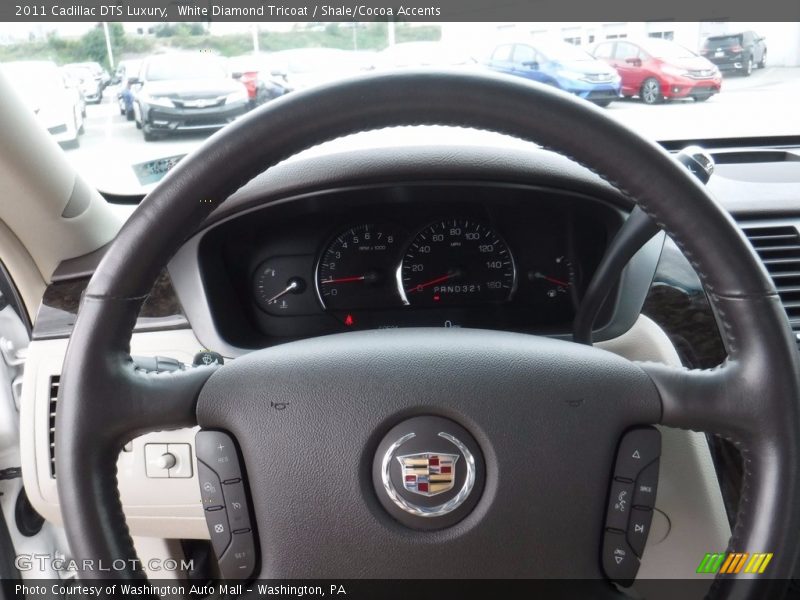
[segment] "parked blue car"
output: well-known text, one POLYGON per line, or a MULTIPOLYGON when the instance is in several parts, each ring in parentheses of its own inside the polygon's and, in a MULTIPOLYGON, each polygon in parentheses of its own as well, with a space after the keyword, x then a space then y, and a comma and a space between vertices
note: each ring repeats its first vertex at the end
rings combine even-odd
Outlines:
POLYGON ((487 66, 493 70, 522 77, 554 86, 590 101, 600 106, 606 106, 612 101, 620 97, 621 79, 617 72, 605 62, 596 59, 586 52, 570 44, 559 42, 540 43, 532 42, 512 42, 498 45, 493 52, 487 66))

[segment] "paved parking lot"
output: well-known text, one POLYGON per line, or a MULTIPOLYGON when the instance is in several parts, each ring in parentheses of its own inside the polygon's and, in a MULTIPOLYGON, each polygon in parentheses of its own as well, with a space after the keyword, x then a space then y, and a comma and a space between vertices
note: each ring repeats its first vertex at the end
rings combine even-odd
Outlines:
MULTIPOLYGON (((800 92, 800 68, 767 67, 748 78, 731 75, 724 79, 722 93, 702 104, 688 99, 648 107, 636 100, 615 101, 606 110, 610 116, 628 125, 643 134, 657 140, 795 134, 800 134, 800 114, 797 109, 800 92)), ((80 148, 67 150, 69 158, 91 183, 109 191, 121 192, 138 190, 138 185, 130 166, 147 160, 190 152, 206 139, 206 135, 183 136, 152 142, 144 142, 141 131, 119 114, 116 102, 116 88, 107 88, 102 104, 87 106, 86 132, 81 138, 80 148)))

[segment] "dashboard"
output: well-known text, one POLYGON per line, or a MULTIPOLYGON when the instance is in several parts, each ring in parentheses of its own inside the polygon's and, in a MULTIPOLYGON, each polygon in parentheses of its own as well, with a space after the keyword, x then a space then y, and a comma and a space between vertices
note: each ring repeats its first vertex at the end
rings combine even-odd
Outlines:
POLYGON ((221 335, 230 343, 242 347, 259 347, 288 338, 305 337, 350 330, 424 326, 471 327, 554 334, 568 334, 582 294, 609 241, 625 217, 621 210, 580 194, 532 186, 453 182, 368 186, 325 192, 237 215, 210 230, 198 245, 199 264, 210 307, 221 335))

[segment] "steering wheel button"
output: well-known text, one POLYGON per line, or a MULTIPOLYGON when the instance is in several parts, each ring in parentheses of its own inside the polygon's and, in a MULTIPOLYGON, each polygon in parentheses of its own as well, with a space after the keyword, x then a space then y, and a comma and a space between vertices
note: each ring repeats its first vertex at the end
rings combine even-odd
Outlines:
POLYGON ((198 468, 198 476, 201 494, 201 499, 203 506, 207 511, 215 507, 224 507, 224 502, 221 484, 215 473, 206 465, 201 461, 198 460, 197 464, 198 468))
POLYGON ((225 509, 213 511, 205 511, 206 522, 208 527, 213 548, 217 556, 221 556, 225 552, 229 545, 231 540, 231 532, 225 509))
POLYGON ((623 478, 635 481, 642 470, 660 456, 661 442, 660 432, 655 427, 642 427, 630 431, 624 435, 619 447, 614 477, 623 478))
POLYGON ((233 530, 246 529, 250 529, 251 525, 248 511, 248 507, 245 494, 244 485, 241 481, 236 483, 223 485, 223 492, 230 525, 233 530))
POLYGON ((606 523, 606 527, 615 529, 626 532, 633 502, 633 483, 614 480, 611 487, 606 523))
POLYGON ((633 505, 640 506, 651 508, 655 507, 659 470, 659 460, 655 460, 641 472, 636 480, 634 490, 633 505))
POLYGON ((640 564, 639 560, 628 543, 624 533, 612 531, 605 531, 602 555, 602 562, 605 573, 612 580, 624 587, 630 586, 635 578, 640 564))
POLYGON ((198 458, 215 471, 221 481, 241 479, 241 472, 239 467, 238 458, 235 446, 230 436, 222 432, 204 430, 197 433, 195 439, 195 450, 198 458))
POLYGON ((633 508, 631 511, 627 538, 630 545, 636 555, 642 557, 650 529, 653 513, 651 509, 633 508))
POLYGON ((256 558, 255 545, 252 532, 246 532, 234 534, 229 548, 219 560, 219 567, 223 579, 247 579, 252 575, 255 568, 256 558))

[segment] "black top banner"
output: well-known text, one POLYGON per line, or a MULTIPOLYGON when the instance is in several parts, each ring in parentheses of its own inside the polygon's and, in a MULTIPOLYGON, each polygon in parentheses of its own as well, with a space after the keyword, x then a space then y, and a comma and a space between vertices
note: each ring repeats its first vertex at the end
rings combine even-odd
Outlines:
POLYGON ((345 22, 349 21, 448 22, 591 21, 800 21, 800 2, 793 0, 702 0, 675 0, 663 1, 629 0, 331 0, 323 2, 312 0, 50 0, 4 0, 0 4, 0 20, 10 22, 106 21, 157 22, 201 21, 345 22))

